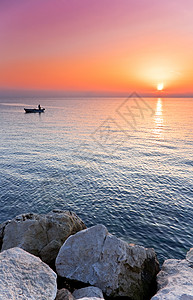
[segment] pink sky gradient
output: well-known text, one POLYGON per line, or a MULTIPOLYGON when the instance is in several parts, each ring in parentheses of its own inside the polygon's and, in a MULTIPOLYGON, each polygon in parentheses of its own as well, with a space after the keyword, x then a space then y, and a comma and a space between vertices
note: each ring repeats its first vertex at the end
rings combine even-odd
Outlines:
POLYGON ((0 5, 0 88, 71 90, 84 90, 122 92, 133 90, 148 92, 154 92, 159 82, 164 82, 165 91, 176 93, 193 93, 193 1, 189 0, 184 1, 180 0, 161 1, 149 0, 97 0, 23 0, 11 1, 1 0, 0 5))

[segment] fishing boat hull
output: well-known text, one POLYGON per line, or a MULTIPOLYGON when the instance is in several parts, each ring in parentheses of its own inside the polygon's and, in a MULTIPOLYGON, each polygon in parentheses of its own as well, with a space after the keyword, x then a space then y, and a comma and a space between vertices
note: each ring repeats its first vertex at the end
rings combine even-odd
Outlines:
POLYGON ((25 112, 28 113, 43 113, 45 110, 45 108, 39 109, 28 109, 24 108, 25 112))

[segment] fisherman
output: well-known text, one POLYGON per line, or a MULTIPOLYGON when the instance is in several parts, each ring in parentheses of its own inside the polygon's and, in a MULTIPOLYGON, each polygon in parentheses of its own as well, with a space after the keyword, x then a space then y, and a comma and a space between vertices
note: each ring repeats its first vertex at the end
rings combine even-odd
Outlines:
POLYGON ((41 109, 41 107, 39 103, 38 108, 40 111, 41 109))

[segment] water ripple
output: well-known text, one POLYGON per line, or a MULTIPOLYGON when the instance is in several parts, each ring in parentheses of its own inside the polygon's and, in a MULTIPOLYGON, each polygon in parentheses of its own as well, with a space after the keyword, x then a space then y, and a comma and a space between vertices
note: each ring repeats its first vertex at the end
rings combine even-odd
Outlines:
MULTIPOLYGON (((158 119, 148 117, 138 124, 139 129, 134 131, 116 115, 116 109, 120 103, 120 99, 111 99, 104 108, 104 100, 100 99, 90 100, 59 100, 46 101, 41 104, 47 108, 46 114, 27 116, 23 113, 21 104, 17 103, 8 105, 4 104, 0 106, 1 127, 0 132, 0 199, 1 211, 0 218, 1 222, 11 218, 18 214, 31 211, 44 214, 54 208, 74 210, 85 222, 88 226, 99 223, 105 224, 110 232, 130 243, 135 243, 149 247, 154 247, 161 261, 166 258, 182 258, 192 245, 193 227, 193 210, 192 206, 193 196, 193 165, 192 154, 193 136, 191 132, 193 104, 192 100, 174 102, 170 99, 165 99, 162 109, 162 123, 158 124, 158 119), (111 139, 103 134, 101 125, 109 116, 113 116, 110 124, 104 128, 110 133, 111 139), (121 143, 113 144, 122 139, 125 133, 120 131, 120 127, 130 134, 121 143), (96 135, 96 129, 100 128, 100 134, 96 135)), ((156 110, 157 99, 149 99, 149 103, 156 110)))

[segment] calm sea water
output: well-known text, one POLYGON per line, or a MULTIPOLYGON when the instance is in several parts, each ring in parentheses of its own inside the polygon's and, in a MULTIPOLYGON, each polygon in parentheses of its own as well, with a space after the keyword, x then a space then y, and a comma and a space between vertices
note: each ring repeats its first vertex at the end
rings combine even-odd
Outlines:
POLYGON ((168 258, 183 258, 187 250, 193 245, 193 99, 143 99, 136 97, 127 99, 122 98, 50 99, 0 99, 0 223, 19 214, 28 212, 45 213, 55 208, 73 210, 83 219, 87 226, 102 223, 107 226, 110 232, 130 243, 134 243, 149 247, 154 247, 160 260, 168 258), (23 108, 35 106, 40 103, 47 111, 43 114, 25 114, 23 108))

